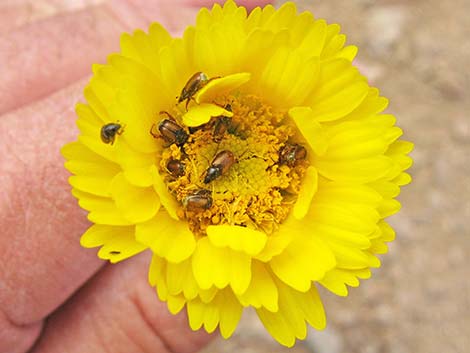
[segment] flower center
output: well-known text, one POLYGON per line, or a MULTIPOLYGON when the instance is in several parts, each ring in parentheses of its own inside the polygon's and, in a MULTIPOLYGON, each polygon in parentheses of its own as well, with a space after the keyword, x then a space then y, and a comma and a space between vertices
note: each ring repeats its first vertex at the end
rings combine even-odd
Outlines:
POLYGON ((302 179, 308 166, 304 148, 293 141, 297 135, 295 127, 287 123, 288 119, 286 113, 275 112, 255 96, 228 96, 215 102, 233 112, 232 118, 221 116, 212 118, 207 124, 187 130, 189 136, 183 145, 172 144, 163 150, 160 166, 167 175, 165 179, 168 189, 181 204, 179 217, 187 220, 193 233, 197 235, 204 235, 207 226, 224 224, 244 226, 262 230, 268 234, 274 232, 285 219, 296 200, 302 179))

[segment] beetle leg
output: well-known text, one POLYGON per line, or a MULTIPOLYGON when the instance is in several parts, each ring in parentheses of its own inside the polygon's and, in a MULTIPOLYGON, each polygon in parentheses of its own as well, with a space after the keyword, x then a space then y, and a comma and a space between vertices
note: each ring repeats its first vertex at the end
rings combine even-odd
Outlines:
POLYGON ((169 118, 174 121, 176 121, 176 120, 169 112, 165 111, 161 111, 160 110, 159 115, 165 115, 169 118))
POLYGON ((127 125, 121 125, 121 128, 117 131, 117 135, 119 135, 123 134, 124 130, 126 126, 127 125))
POLYGON ((156 126, 155 122, 154 124, 152 124, 150 131, 149 131, 153 138, 158 138, 162 137, 157 133, 154 133, 153 131, 156 126))

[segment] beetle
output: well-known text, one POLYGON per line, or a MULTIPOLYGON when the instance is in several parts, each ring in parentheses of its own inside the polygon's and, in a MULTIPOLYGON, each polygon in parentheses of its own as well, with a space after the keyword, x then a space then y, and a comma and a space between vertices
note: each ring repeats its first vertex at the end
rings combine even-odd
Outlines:
POLYGON ((166 168, 167 170, 170 174, 171 175, 176 178, 184 175, 185 173, 185 164, 179 160, 174 159, 170 159, 167 163, 166 168))
POLYGON ((285 164, 289 166, 294 166, 297 161, 305 159, 307 154, 307 150, 302 145, 298 144, 291 144, 287 143, 279 151, 279 164, 285 164))
POLYGON ((212 207, 213 201, 210 190, 205 189, 200 189, 193 193, 186 196, 183 200, 183 205, 187 211, 195 211, 206 210, 212 207))
MULTIPOLYGON (((224 136, 227 131, 228 131, 232 121, 231 117, 229 117, 221 115, 221 116, 216 117, 215 120, 213 131, 213 138, 214 142, 219 143, 220 143, 224 136)), ((232 112, 231 106, 232 105, 228 104, 223 108, 226 110, 232 112)))
POLYGON ((102 126, 100 133, 101 139, 104 143, 113 145, 116 135, 121 135, 123 132, 123 127, 121 124, 117 123, 109 123, 102 126))
POLYGON ((237 158, 235 156, 232 152, 227 150, 224 150, 217 153, 213 159, 209 167, 206 171, 206 174, 204 178, 204 183, 207 184, 225 174, 229 170, 231 166, 237 162, 237 158))
POLYGON ((197 92, 207 84, 210 80, 206 74, 202 72, 196 72, 187 82, 183 88, 178 98, 178 105, 186 99, 186 104, 185 106, 187 111, 189 102, 197 92))
POLYGON ((221 142, 225 134, 229 128, 231 124, 232 119, 229 117, 224 116, 220 116, 217 120, 214 125, 213 134, 213 141, 217 143, 221 142))
MULTIPOLYGON (((189 136, 185 130, 176 121, 168 112, 164 111, 159 113, 162 114, 168 115, 169 119, 163 119, 158 125, 158 129, 162 138, 171 145, 171 144, 175 143, 177 146, 181 146, 185 144, 189 136)), ((153 131, 155 124, 153 124, 150 130, 150 134, 155 138, 159 137, 153 131)))

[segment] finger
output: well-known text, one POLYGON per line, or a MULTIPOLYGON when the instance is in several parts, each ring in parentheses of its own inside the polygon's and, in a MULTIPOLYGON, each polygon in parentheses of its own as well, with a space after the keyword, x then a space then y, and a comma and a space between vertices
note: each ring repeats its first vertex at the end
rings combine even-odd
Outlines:
POLYGON ((89 70, 92 62, 102 61, 106 53, 113 51, 117 45, 117 37, 123 28, 109 12, 102 7, 95 7, 85 10, 53 17, 27 25, 11 33, 4 34, 0 36, 0 89, 0 114, 40 98, 84 76, 89 70))
POLYGON ((68 11, 77 10, 92 4, 97 1, 90 0, 72 1, 72 2, 60 0, 3 0, 0 4, 0 32, 11 32, 16 28, 34 21, 68 11))
POLYGON ((77 132, 74 126, 75 115, 72 108, 80 98, 85 82, 81 82, 42 101, 4 116, 0 120, 0 183, 1 187, 0 210, 0 299, 0 352, 13 352, 4 346, 10 345, 14 347, 29 341, 38 331, 31 328, 56 308, 91 276, 95 273, 102 263, 96 256, 95 251, 82 249, 79 244, 79 238, 89 225, 85 215, 71 195, 67 179, 69 175, 64 169, 59 149, 66 142, 75 139, 77 132))
POLYGON ((145 253, 119 264, 107 266, 103 271, 99 273, 64 306, 49 318, 44 332, 38 344, 30 353, 54 353, 111 352, 116 353, 139 352, 184 353, 195 352, 208 342, 210 336, 203 332, 191 332, 184 315, 173 316, 167 310, 165 304, 159 301, 155 292, 148 284, 147 275, 150 258, 149 253, 145 253))

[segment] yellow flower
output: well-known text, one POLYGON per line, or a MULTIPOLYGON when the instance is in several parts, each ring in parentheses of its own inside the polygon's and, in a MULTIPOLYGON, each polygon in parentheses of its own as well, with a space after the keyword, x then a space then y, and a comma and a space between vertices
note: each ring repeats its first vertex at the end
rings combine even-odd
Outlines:
POLYGON ((248 16, 244 8, 229 0, 225 5, 200 10, 195 26, 187 27, 182 38, 173 38, 158 24, 151 25, 148 34, 139 30, 121 37, 121 53, 110 55, 107 65, 94 65, 92 78, 84 93, 87 103, 77 105, 79 139, 62 148, 74 193, 93 224, 80 240, 84 247, 101 247, 97 256, 115 263, 149 248, 153 253, 148 279, 173 314, 186 307, 191 328, 212 332, 218 326, 223 337, 232 336, 244 308, 253 307, 267 330, 283 345, 290 346, 306 336, 306 322, 319 330, 325 327, 325 313, 316 288, 319 284, 341 297, 348 294, 347 286, 355 287, 371 275, 370 268, 381 266, 376 255, 387 252, 386 242, 394 240, 394 230, 383 220, 398 211, 401 205, 394 199, 411 179, 405 171, 413 162, 407 155, 414 145, 399 139, 403 131, 395 125, 395 116, 382 113, 388 102, 351 63, 358 48, 345 45, 345 37, 336 23, 331 25, 307 12, 297 14, 294 4, 289 2, 276 11, 272 6, 256 9, 248 16))

